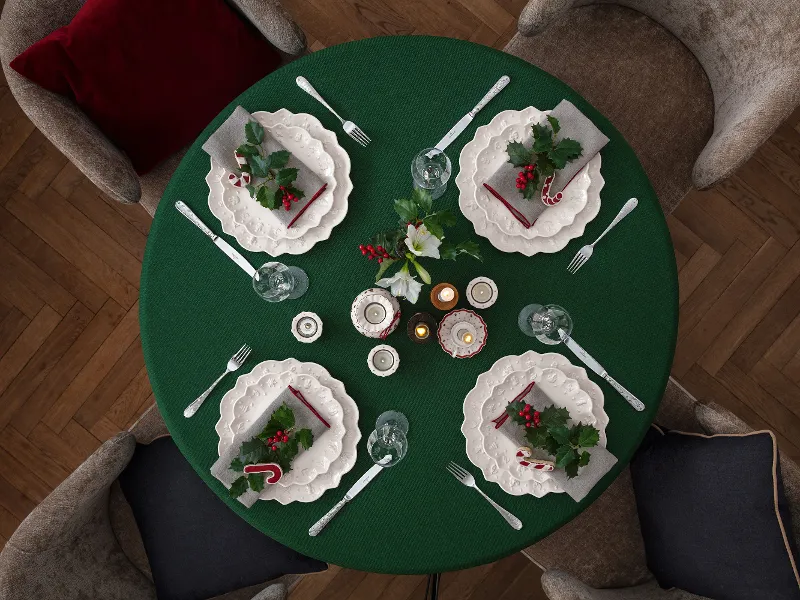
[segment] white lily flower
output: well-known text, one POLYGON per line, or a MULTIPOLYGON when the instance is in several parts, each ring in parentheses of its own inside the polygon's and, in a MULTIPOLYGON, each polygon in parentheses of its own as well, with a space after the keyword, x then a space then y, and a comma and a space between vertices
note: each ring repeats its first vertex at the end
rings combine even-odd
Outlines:
POLYGON ((422 288, 422 284, 410 275, 408 268, 408 262, 393 276, 388 278, 384 278, 378 281, 377 285, 384 288, 389 288, 392 294, 396 297, 404 297, 413 304, 417 301, 422 288))
POLYGON ((440 259, 439 247, 442 242, 435 236, 429 232, 425 225, 420 225, 418 228, 409 223, 405 243, 409 249, 414 255, 440 259))

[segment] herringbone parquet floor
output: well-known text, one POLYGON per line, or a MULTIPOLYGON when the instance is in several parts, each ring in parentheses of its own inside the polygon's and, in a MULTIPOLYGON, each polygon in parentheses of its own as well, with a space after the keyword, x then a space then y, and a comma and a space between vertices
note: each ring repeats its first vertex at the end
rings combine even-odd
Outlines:
MULTIPOLYGON (((37 131, 18 107, 4 80, 0 80, 0 548, 30 511, 104 440, 131 424, 154 401, 143 360, 138 329, 138 277, 151 218, 140 207, 120 205, 106 198, 37 131)), ((698 398, 723 404, 754 426, 775 430, 783 452, 800 459, 800 123, 798 110, 734 176, 709 191, 692 193, 668 219, 680 275, 680 336, 672 374, 698 398)), ((463 38, 502 49, 513 33, 525 0, 410 0, 401 9, 387 0, 284 0, 286 6, 307 33, 311 50, 366 36, 423 33, 463 38)), ((539 598, 538 569, 519 554, 493 564, 444 576, 441 598, 539 598)), ((424 578, 381 576, 332 567, 326 574, 305 579, 292 597, 308 599, 422 598, 424 578)))

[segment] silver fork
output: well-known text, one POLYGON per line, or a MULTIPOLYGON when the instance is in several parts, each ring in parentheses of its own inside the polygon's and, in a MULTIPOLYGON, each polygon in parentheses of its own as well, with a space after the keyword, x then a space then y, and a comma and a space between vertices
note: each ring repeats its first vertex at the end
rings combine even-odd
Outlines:
POLYGON ((328 104, 304 76, 298 76, 295 81, 299 87, 314 98, 324 106, 339 119, 343 126, 344 132, 361 145, 365 147, 371 140, 362 130, 351 121, 346 121, 328 104))
POLYGON ((522 523, 519 519, 496 503, 481 490, 476 485, 474 477, 464 469, 452 461, 447 466, 447 470, 460 482, 464 485, 475 489, 492 505, 515 530, 520 530, 522 527, 522 523))
POLYGON ((192 417, 217 385, 227 374, 237 370, 246 360, 251 352, 251 348, 246 343, 238 352, 234 354, 228 362, 226 367, 226 371, 215 380, 208 389, 189 405, 184 411, 183 415, 187 418, 192 417))
POLYGON ((597 239, 592 243, 581 248, 568 266, 568 271, 573 274, 585 264, 593 254, 593 249, 596 244, 614 227, 638 205, 638 200, 635 198, 630 198, 623 206, 615 218, 597 239))

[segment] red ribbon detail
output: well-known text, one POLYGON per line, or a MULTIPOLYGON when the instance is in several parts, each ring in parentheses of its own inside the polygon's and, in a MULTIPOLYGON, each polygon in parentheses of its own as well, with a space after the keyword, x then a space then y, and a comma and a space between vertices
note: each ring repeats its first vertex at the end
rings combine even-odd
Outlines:
POLYGON ((523 214, 502 197, 499 193, 486 183, 483 183, 483 186, 496 198, 503 203, 503 204, 522 225, 526 228, 530 228, 532 225, 523 214))
MULTIPOLYGON (((516 402, 528 395, 535 385, 535 382, 531 382, 519 395, 509 402, 509 404, 516 402)), ((509 418, 509 414, 504 411, 502 415, 492 420, 493 423, 495 423, 495 429, 499 429, 507 420, 509 418)))
POLYGON ((381 332, 380 337, 381 340, 385 340, 388 336, 393 330, 393 326, 399 321, 401 314, 398 310, 394 315, 392 320, 388 326, 381 332))
POLYGON ((327 187, 327 183, 325 183, 312 197, 300 210, 290 222, 287 226, 287 229, 292 227, 294 224, 303 214, 318 197, 325 191, 327 187))
POLYGON ((303 404, 324 424, 326 428, 330 428, 329 424, 311 405, 304 397, 303 394, 291 386, 288 386, 288 388, 293 395, 303 404))

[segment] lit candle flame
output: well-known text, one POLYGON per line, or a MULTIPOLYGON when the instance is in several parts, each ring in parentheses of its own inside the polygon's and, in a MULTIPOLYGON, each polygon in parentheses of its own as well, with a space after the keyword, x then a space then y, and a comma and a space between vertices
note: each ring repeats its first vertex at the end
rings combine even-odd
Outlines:
POLYGON ((463 342, 466 344, 470 344, 472 343, 474 338, 472 334, 468 332, 466 332, 462 337, 463 342))
POLYGON ((438 299, 442 302, 449 302, 453 300, 455 295, 454 289, 450 287, 445 287, 438 293, 438 299))
POLYGON ((423 324, 418 324, 415 329, 415 334, 418 338, 423 339, 429 336, 429 329, 427 325, 423 324))

